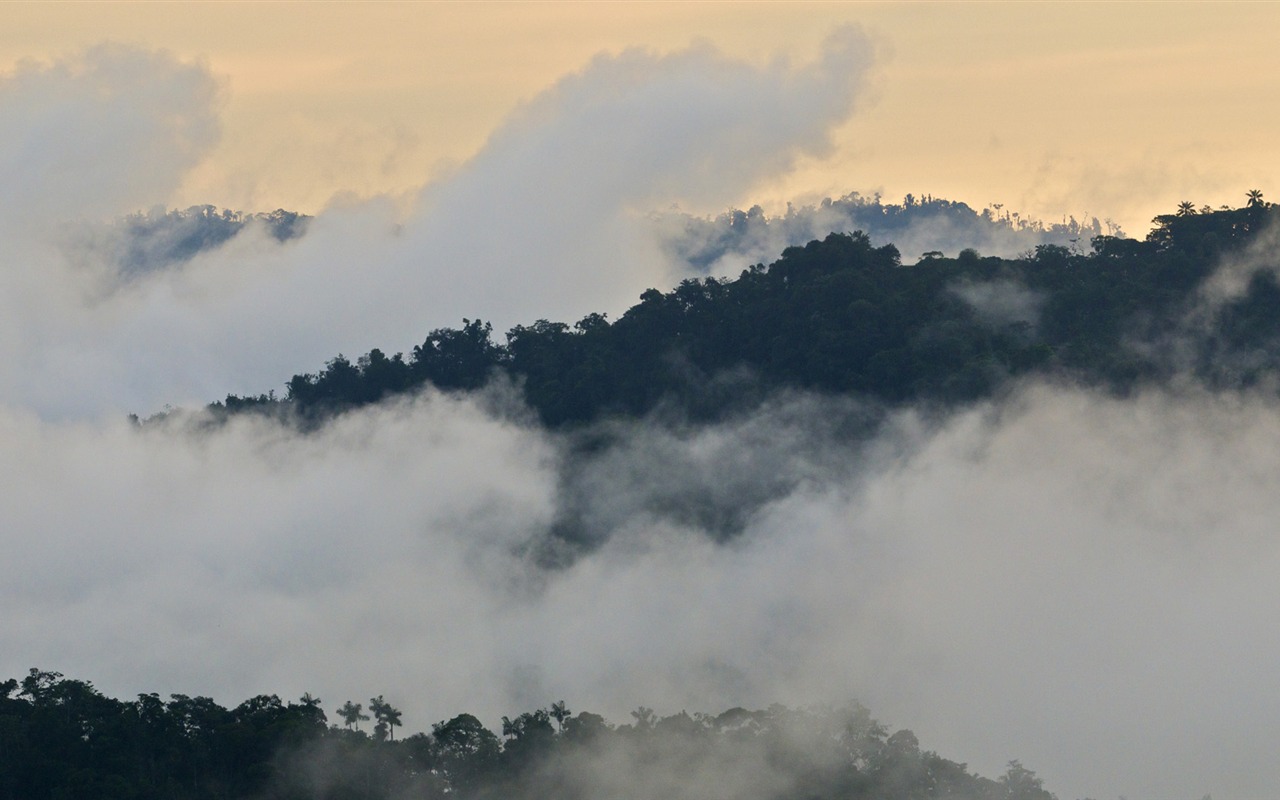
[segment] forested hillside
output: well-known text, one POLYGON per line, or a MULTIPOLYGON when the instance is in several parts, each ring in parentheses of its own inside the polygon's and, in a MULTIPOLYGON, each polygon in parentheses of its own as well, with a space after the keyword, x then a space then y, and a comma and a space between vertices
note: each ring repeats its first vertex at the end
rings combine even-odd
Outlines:
POLYGON ((182 263, 201 253, 221 246, 250 226, 261 226, 267 235, 281 243, 304 235, 310 217, 281 209, 268 213, 247 213, 203 205, 180 210, 155 209, 130 215, 105 226, 83 225, 72 238, 80 245, 106 255, 123 277, 129 278, 182 263))
POLYGON ((826 198, 817 204, 796 206, 789 203, 784 214, 770 217, 758 204, 746 210, 733 209, 713 217, 699 217, 675 211, 656 214, 654 220, 667 250, 696 273, 721 275, 732 265, 771 259, 788 246, 802 245, 833 231, 862 231, 875 243, 892 243, 912 262, 927 253, 955 252, 971 248, 989 255, 1015 256, 1045 244, 1073 247, 1100 235, 1124 236, 1114 221, 1089 217, 1081 221, 1072 216, 1047 224, 996 203, 978 212, 965 203, 929 196, 906 195, 901 204, 884 202, 878 194, 867 196, 852 192, 836 199, 826 198))
POLYGON ((875 247, 863 233, 840 233, 787 250, 770 266, 758 264, 734 279, 687 279, 669 293, 651 289, 616 321, 595 313, 571 324, 542 320, 513 328, 498 342, 490 324, 465 318, 461 328, 433 330, 408 356, 374 350, 353 361, 340 354, 319 371, 291 377, 282 395, 230 396, 210 408, 219 415, 248 411, 275 413, 315 426, 331 415, 431 384, 443 390, 476 390, 499 374, 517 381, 527 402, 550 427, 574 426, 608 417, 648 415, 659 408, 695 419, 721 418, 780 388, 849 395, 887 406, 914 403, 945 406, 989 397, 1020 376, 1039 374, 1123 392, 1183 375, 1216 387, 1249 387, 1269 378, 1280 364, 1280 290, 1273 262, 1249 263, 1250 245, 1280 213, 1256 196, 1244 209, 1196 210, 1186 203, 1174 214, 1161 216, 1145 241, 1103 235, 1092 237, 1090 253, 1049 243, 1018 259, 986 257, 967 249, 953 259, 934 254, 904 266, 894 245, 875 247), (1231 275, 1205 285, 1225 261, 1236 264, 1231 275))
POLYGON ((1035 773, 1013 760, 1004 775, 993 781, 970 773, 965 766, 923 749, 909 729, 892 733, 856 703, 839 709, 731 709, 718 715, 680 713, 662 718, 644 706, 631 713, 631 724, 616 726, 591 712, 575 712, 562 702, 502 720, 500 737, 469 713, 433 725, 431 732, 394 737, 401 713, 379 695, 365 704, 346 701, 330 721, 319 699, 305 694, 297 703, 262 694, 228 709, 206 697, 142 695, 128 702, 104 696, 89 683, 33 668, 25 678, 0 682, 0 797, 10 800, 224 800, 231 798, 337 800, 460 798, 629 798, 636 800, 734 800, 937 797, 970 800, 1053 800, 1035 773), (374 722, 372 734, 361 723, 374 722))

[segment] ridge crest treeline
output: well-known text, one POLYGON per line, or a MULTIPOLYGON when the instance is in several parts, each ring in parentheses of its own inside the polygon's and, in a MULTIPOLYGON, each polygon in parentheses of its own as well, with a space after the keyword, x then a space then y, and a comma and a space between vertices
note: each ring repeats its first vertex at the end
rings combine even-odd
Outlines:
POLYGON ((922 749, 911 730, 889 731, 856 702, 842 708, 791 709, 778 705, 757 712, 735 707, 718 715, 680 713, 662 718, 643 706, 631 713, 634 723, 615 727, 591 712, 573 713, 563 702, 503 720, 501 738, 465 712, 398 741, 386 734, 400 714, 379 696, 369 701, 380 721, 373 737, 358 729, 361 706, 349 702, 339 710, 347 725, 329 725, 319 699, 306 694, 297 702, 284 702, 276 695, 259 695, 229 709, 204 696, 140 694, 133 702, 104 697, 91 683, 32 668, 27 677, 0 682, 0 798, 7 800, 325 800, 490 800, 540 797, 687 800, 857 799, 962 798, 966 800, 1055 800, 1035 774, 1014 760, 996 781, 975 775, 963 765, 922 749))
POLYGON ((317 373, 297 374, 287 382, 285 395, 229 396, 208 408, 217 419, 248 412, 273 414, 313 428, 334 415, 430 385, 445 391, 475 391, 500 374, 521 385, 525 401, 548 427, 576 426, 610 416, 637 417, 667 406, 694 420, 713 420, 758 401, 767 391, 782 388, 853 395, 888 406, 910 403, 949 405, 988 398, 1019 376, 1036 374, 1078 381, 1121 393, 1188 373, 1212 388, 1249 388, 1277 372, 1280 357, 1280 286, 1272 269, 1254 272, 1245 291, 1222 305, 1208 322, 1191 323, 1199 289, 1225 255, 1242 251, 1280 212, 1251 193, 1249 206, 1197 211, 1188 203, 1157 219, 1145 241, 1103 235, 1092 238, 1092 252, 1046 243, 1016 259, 985 257, 968 248, 953 259, 931 252, 914 265, 902 265, 895 245, 875 247, 863 233, 836 233, 787 250, 772 265, 755 264, 735 279, 690 278, 666 294, 651 288, 615 322, 592 313, 572 325, 544 320, 512 328, 500 344, 486 321, 465 319, 461 328, 437 328, 407 357, 375 349, 353 362, 340 354, 317 373))

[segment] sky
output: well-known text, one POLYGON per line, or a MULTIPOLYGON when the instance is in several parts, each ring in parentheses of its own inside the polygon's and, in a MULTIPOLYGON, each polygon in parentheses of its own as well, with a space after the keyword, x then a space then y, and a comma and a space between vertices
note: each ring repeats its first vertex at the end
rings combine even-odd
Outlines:
MULTIPOLYGON (((645 214, 675 206, 698 213, 879 190, 1010 206, 1052 221, 1067 213, 1112 218, 1133 234, 1180 201, 1240 205, 1248 188, 1275 191, 1276 4, 62 4, 0 5, 0 510, 0 674, 54 668, 116 695, 180 692, 235 703, 257 692, 320 695, 329 709, 381 693, 403 710, 411 731, 466 710, 488 722, 561 699, 621 722, 641 703, 663 713, 860 700, 893 728, 913 728, 923 744, 990 777, 1018 758, 1062 797, 1255 798, 1274 788, 1276 621, 1278 408, 1270 397, 1161 389, 1121 401, 1076 388, 1027 384, 1007 398, 940 419, 903 408, 871 442, 850 443, 832 432, 866 410, 853 401, 777 395, 749 417, 705 428, 613 422, 611 447, 584 462, 570 440, 534 425, 509 386, 472 398, 431 393, 353 414, 311 436, 248 418, 213 432, 183 420, 137 432, 125 416, 270 389, 340 353, 408 350, 432 329, 479 316, 505 326, 627 308, 646 287, 671 287, 683 274, 655 238, 645 214), (317 215, 303 237, 281 244, 253 226, 222 246, 140 276, 121 269, 119 216, 201 203, 252 211, 285 207, 317 215), (606 544, 565 570, 546 571, 523 557, 570 506, 599 528, 606 544), (659 510, 686 497, 768 498, 727 546, 659 510)), ((1258 265, 1224 264, 1223 287, 1258 265)))
POLYGON ((222 82, 220 142, 163 202, 180 206, 204 202, 245 210, 290 209, 314 213, 341 196, 410 193, 476 153, 508 114, 562 76, 582 69, 595 55, 637 48, 668 53, 701 39, 734 58, 760 65, 777 58, 807 59, 833 26, 864 25, 879 47, 871 92, 861 109, 833 130, 830 150, 715 198, 668 198, 702 214, 757 203, 777 208, 789 200, 880 190, 894 201, 909 192, 965 201, 977 209, 996 202, 1049 221, 1071 214, 1113 218, 1134 235, 1144 234, 1152 217, 1187 199, 1200 205, 1238 204, 1247 189, 1275 186, 1278 170, 1268 152, 1280 63, 1270 36, 1280 15, 1274 3, 323 3, 105 3, 8 4, 0 12, 0 64, 47 58, 105 40, 162 48, 183 59, 202 59, 222 82))

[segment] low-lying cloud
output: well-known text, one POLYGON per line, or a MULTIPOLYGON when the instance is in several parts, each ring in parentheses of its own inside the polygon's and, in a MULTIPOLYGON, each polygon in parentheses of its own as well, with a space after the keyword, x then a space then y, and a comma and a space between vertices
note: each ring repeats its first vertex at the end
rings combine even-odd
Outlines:
POLYGON ((992 325, 1003 326, 1019 323, 1025 323, 1034 327, 1038 321, 1043 297, 1017 282, 1005 278, 990 281, 961 283, 952 287, 952 291, 969 305, 980 318, 992 325))
POLYGON ((820 204, 795 207, 789 204, 785 215, 769 217, 758 205, 745 212, 736 209, 709 219, 674 210, 652 214, 651 224, 665 251, 690 273, 732 278, 753 264, 773 262, 786 247, 800 246, 829 234, 862 231, 878 246, 892 243, 899 251, 904 263, 914 263, 930 252, 954 257, 969 248, 984 256, 1016 258, 1046 243, 1081 250, 1094 235, 1123 235, 1109 219, 1105 225, 1095 218, 1046 224, 992 207, 977 212, 963 203, 927 198, 918 203, 913 197, 903 205, 883 204, 877 194, 866 198, 855 192, 835 200, 826 197, 820 204))
POLYGON ((705 44, 665 55, 637 49, 599 57, 519 108, 473 159, 422 192, 410 212, 388 199, 336 204, 313 220, 305 237, 283 245, 273 237, 248 231, 179 265, 117 287, 112 251, 96 255, 68 221, 133 213, 161 202, 216 138, 217 83, 203 67, 124 47, 105 48, 44 67, 23 67, 0 83, 1 227, 13 241, 2 279, 6 368, 0 372, 0 402, 36 409, 45 417, 82 417, 107 411, 148 413, 166 403, 189 404, 281 386, 294 372, 318 368, 337 353, 408 350, 434 328, 458 325, 462 317, 491 319, 499 331, 541 318, 572 321, 592 312, 620 313, 646 289, 675 281, 643 215, 653 207, 680 201, 727 204, 746 188, 830 147, 830 132, 852 112, 871 66, 872 48, 864 34, 850 27, 833 32, 813 64, 753 66, 727 58, 705 44))
MULTIPOLYGON (((323 696, 328 707, 381 692, 403 709, 412 730, 467 709, 487 720, 561 699, 620 721, 640 703, 663 712, 860 699, 893 727, 912 727, 927 745, 990 776, 1018 757, 1064 796, 1256 795, 1277 778, 1263 767, 1277 711, 1264 701, 1280 655, 1270 634, 1280 556, 1269 524, 1278 511, 1270 478, 1280 467, 1280 428, 1273 403, 1258 396, 1153 393, 1125 402, 1070 389, 1032 386, 1005 402, 929 423, 906 411, 888 419, 880 437, 859 446, 800 435, 782 407, 685 437, 637 425, 588 473, 573 469, 570 443, 463 400, 435 394, 350 415, 307 437, 263 420, 240 419, 218 430, 53 424, 11 411, 4 416, 3 498, 7 528, 1 670, 15 676, 34 664, 93 679, 107 692, 201 692, 231 703, 257 691, 323 696), (539 566, 535 553, 561 512, 566 479, 622 520, 605 539, 553 569, 539 566), (673 507, 750 482, 766 497, 729 540, 673 507), (636 478, 713 454, 704 471, 681 471, 685 492, 636 478), (1204 752, 1232 752, 1240 763, 1203 760, 1204 752), (666 515, 634 511, 667 502, 666 515)), ((793 397, 791 411, 820 420, 823 400, 793 397)))
POLYGON ((1270 700, 1278 659, 1274 476, 1280 471, 1280 416, 1264 395, 1151 392, 1123 401, 1068 387, 1026 386, 1006 399, 939 419, 897 411, 869 439, 859 424, 882 413, 822 397, 783 396, 715 427, 683 428, 658 420, 607 427, 601 451, 530 425, 506 389, 470 400, 433 393, 350 414, 308 436, 264 419, 240 418, 211 429, 178 414, 166 425, 135 430, 123 413, 267 389, 341 351, 407 347, 466 314, 513 323, 625 307, 640 290, 669 277, 638 212, 667 197, 711 203, 826 147, 827 132, 853 109, 870 52, 861 34, 842 31, 811 66, 746 67, 702 46, 666 56, 637 51, 602 57, 532 101, 448 182, 428 188, 407 217, 388 200, 337 206, 316 217, 305 237, 283 244, 251 226, 220 247, 105 292, 110 271, 51 233, 53 221, 149 208, 214 135, 217 83, 202 68, 134 50, 106 49, 54 66, 19 68, 0 87, 1 226, 12 248, 0 273, 0 544, 0 672, 14 677, 33 665, 93 681, 107 693, 184 692, 235 702, 256 692, 321 695, 328 708, 381 693, 403 710, 410 730, 467 709, 487 720, 560 700, 619 719, 641 702, 665 712, 861 699, 893 727, 913 727, 925 745, 991 776, 1018 757, 1063 796, 1258 797, 1277 784, 1270 743, 1280 712, 1270 700), (115 166, 78 184, 72 172, 42 183, 28 165, 58 166, 66 155, 115 166), (539 556, 572 522, 589 540, 550 567, 539 556), (76 135, 39 136, 61 118, 76 135))
POLYGON ((174 192, 184 174, 206 156, 219 136, 220 83, 201 65, 180 62, 171 55, 118 45, 102 45, 50 63, 22 62, 0 78, 0 229, 9 239, 20 233, 52 234, 51 227, 61 223, 103 218, 150 206, 174 192))

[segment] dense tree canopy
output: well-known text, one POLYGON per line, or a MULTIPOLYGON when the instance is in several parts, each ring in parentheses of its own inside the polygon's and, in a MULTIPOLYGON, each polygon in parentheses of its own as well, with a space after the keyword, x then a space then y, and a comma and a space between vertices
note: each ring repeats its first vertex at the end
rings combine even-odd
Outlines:
POLYGON ((250 226, 258 226, 279 243, 300 237, 304 234, 310 221, 309 217, 281 209, 268 213, 245 213, 203 205, 180 210, 155 209, 149 212, 132 214, 104 229, 91 227, 79 233, 83 236, 112 239, 113 244, 107 251, 113 251, 117 268, 127 278, 183 263, 200 253, 219 247, 250 226))
MULTIPOLYGON (((979 777, 960 764, 923 749, 911 730, 889 731, 860 706, 798 710, 777 706, 755 711, 737 708, 715 715, 680 713, 662 718, 643 707, 632 713, 634 724, 614 726, 592 712, 571 713, 563 702, 503 720, 501 738, 466 713, 399 740, 328 723, 319 699, 304 695, 296 704, 263 694, 228 709, 205 697, 141 695, 131 702, 107 698, 86 682, 33 668, 24 679, 0 682, 0 799, 17 800, 312 798, 367 800, 386 798, 465 798, 605 797, 674 800, 806 798, 1053 800, 1034 773, 1014 760, 998 780, 979 777)), ((400 714, 379 696, 371 702, 384 721, 400 714)), ((339 713, 349 725, 359 717, 359 705, 347 702, 339 713)))
MULTIPOLYGON (((863 233, 836 233, 784 251, 773 264, 752 266, 735 279, 690 278, 668 292, 650 289, 615 321, 594 313, 572 324, 542 320, 514 327, 498 342, 489 323, 465 318, 460 329, 434 329, 408 356, 373 350, 353 361, 339 354, 317 372, 292 376, 282 396, 228 397, 210 408, 216 420, 247 413, 269 414, 309 428, 336 415, 430 386, 449 392, 475 392, 496 378, 508 379, 547 426, 574 430, 603 419, 669 413, 682 419, 715 419, 736 413, 781 388, 857 397, 876 409, 908 404, 946 408, 991 397, 1026 376, 1079 382, 1119 394, 1177 379, 1232 389, 1273 385, 1280 374, 1280 260, 1263 236, 1280 214, 1253 191, 1244 208, 1197 209, 1189 202, 1158 218, 1144 241, 1099 234, 1083 247, 1042 242, 1020 258, 985 257, 969 248, 951 258, 938 251, 905 265, 894 245, 877 246, 863 233)), ((334 798, 689 797, 1049 800, 1036 774, 1014 760, 1000 779, 978 778, 961 765, 924 750, 910 730, 891 733, 861 708, 793 710, 780 707, 663 717, 641 706, 623 726, 561 703, 502 719, 499 735, 468 713, 437 723, 429 733, 396 736, 402 713, 381 696, 337 707, 341 724, 330 725, 318 699, 305 695, 296 703, 263 694, 228 710, 204 697, 142 695, 133 701, 113 700, 83 682, 36 670, 0 685, 0 798, 334 798)), ((732 530, 740 519, 698 520, 703 528, 732 530)))
POLYGON ((502 373, 521 386, 525 399, 548 426, 573 426, 607 417, 645 415, 662 406, 694 418, 712 418, 732 412, 777 387, 856 395, 879 404, 955 404, 988 397, 1019 376, 1040 374, 1081 381, 1120 392, 1185 373, 1216 386, 1253 386, 1280 366, 1280 289, 1274 268, 1253 271, 1241 292, 1207 308, 1202 286, 1227 255, 1243 253, 1280 211, 1253 197, 1243 209, 1189 210, 1159 217, 1145 241, 1102 235, 1093 237, 1091 251, 1045 243, 1018 259, 987 258, 967 249, 953 258, 932 254, 913 265, 903 265, 893 245, 875 247, 863 233, 834 234, 785 251, 774 264, 752 266, 735 279, 687 279, 669 293, 650 289, 615 322, 594 313, 572 325, 544 320, 515 327, 498 343, 489 324, 464 318, 462 328, 433 330, 408 358, 374 350, 353 362, 339 354, 317 373, 294 375, 282 396, 231 397, 210 407, 218 415, 252 410, 283 415, 313 426, 336 413, 429 385, 452 391, 475 390, 502 373))
POLYGON ((891 242, 912 256, 970 248, 1010 255, 1048 243, 1066 246, 1100 235, 1124 235, 1111 220, 1064 218, 1061 223, 1045 223, 995 204, 977 212, 965 203, 908 193, 901 204, 885 203, 879 195, 866 196, 853 192, 837 199, 827 198, 815 205, 787 206, 785 214, 771 217, 758 205, 745 210, 733 209, 712 218, 700 218, 674 210, 654 215, 667 251, 701 275, 727 260, 756 253, 755 257, 770 257, 787 246, 802 244, 833 230, 864 231, 874 242, 891 242))

